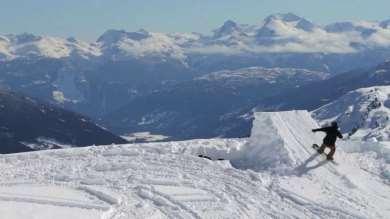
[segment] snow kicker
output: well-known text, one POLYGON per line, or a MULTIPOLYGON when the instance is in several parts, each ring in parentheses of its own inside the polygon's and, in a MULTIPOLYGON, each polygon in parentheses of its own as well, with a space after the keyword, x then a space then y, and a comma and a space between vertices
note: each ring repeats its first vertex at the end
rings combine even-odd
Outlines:
POLYGON ((257 170, 272 170, 282 172, 296 168, 307 160, 314 152, 311 148, 312 144, 321 142, 321 135, 313 134, 310 130, 318 127, 317 121, 316 123, 307 111, 287 111, 283 112, 256 112, 250 139, 247 144, 243 149, 243 153, 244 157, 240 160, 234 161, 234 164, 241 168, 245 168, 257 170))

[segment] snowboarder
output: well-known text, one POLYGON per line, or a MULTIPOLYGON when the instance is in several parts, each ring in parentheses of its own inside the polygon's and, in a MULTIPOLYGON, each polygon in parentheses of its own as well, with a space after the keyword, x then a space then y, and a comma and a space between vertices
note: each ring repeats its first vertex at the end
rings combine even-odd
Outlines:
POLYGON ((336 145, 335 145, 337 138, 337 137, 342 138, 344 138, 338 129, 338 125, 337 122, 333 122, 332 121, 331 126, 312 130, 314 132, 321 131, 326 133, 326 135, 321 146, 317 151, 321 154, 324 153, 325 148, 328 147, 329 147, 331 151, 327 154, 327 159, 329 160, 333 160, 333 156, 336 150, 336 145))

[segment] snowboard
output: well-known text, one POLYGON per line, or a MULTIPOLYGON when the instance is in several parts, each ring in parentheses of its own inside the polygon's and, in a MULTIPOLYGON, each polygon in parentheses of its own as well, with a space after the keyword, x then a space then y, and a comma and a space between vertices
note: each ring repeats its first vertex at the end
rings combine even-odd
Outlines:
MULTIPOLYGON (((324 157, 325 157, 326 160, 331 162, 337 165, 337 163, 333 160, 327 160, 327 155, 325 152, 320 154, 321 155, 324 157)), ((312 147, 315 151, 316 149, 317 154, 319 152, 317 150, 321 147, 319 145, 315 144, 313 144, 312 147)))
POLYGON ((220 158, 216 159, 212 159, 211 157, 204 155, 200 155, 202 154, 198 155, 198 157, 207 159, 213 161, 222 161, 226 159, 220 158))

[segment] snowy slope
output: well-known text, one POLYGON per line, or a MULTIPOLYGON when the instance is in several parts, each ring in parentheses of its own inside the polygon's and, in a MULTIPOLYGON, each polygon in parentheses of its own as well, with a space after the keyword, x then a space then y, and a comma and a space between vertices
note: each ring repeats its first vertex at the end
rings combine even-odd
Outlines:
POLYGON ((98 39, 97 44, 99 48, 104 56, 114 60, 125 60, 130 58, 145 59, 155 58, 164 62, 168 59, 175 60, 181 62, 185 62, 186 55, 185 57, 183 50, 175 41, 175 39, 164 33, 154 33, 143 30, 136 32, 128 32, 120 30, 108 30, 98 39))
POLYGON ((328 123, 334 120, 337 120, 341 129, 344 133, 348 133, 352 135, 351 137, 357 139, 380 141, 390 141, 390 104, 389 100, 390 94, 390 86, 374 86, 376 87, 361 88, 348 93, 336 100, 312 112, 315 118, 323 123, 328 123))
POLYGON ((316 124, 305 111, 292 111, 294 112, 257 113, 252 135, 249 139, 218 139, 160 143, 118 145, 46 151, 0 156, 0 213, 10 219, 27 217, 32 218, 94 218, 390 218, 389 156, 382 151, 361 151, 368 148, 361 144, 357 148, 355 142, 342 143, 349 152, 339 150, 335 157, 338 164, 328 163, 313 151, 308 144, 318 141, 321 136, 315 136, 310 131, 316 124), (225 158, 231 161, 213 161, 197 157, 200 153, 215 158, 225 158), (265 154, 276 159, 256 163, 257 158, 265 158, 265 154), (273 168, 279 163, 283 169, 273 168))
POLYGON ((25 58, 40 57, 53 58, 58 59, 71 56, 80 58, 87 59, 91 57, 96 57, 101 55, 100 49, 93 44, 77 40, 73 38, 68 38, 66 39, 57 37, 45 36, 37 36, 27 33, 17 35, 10 35, 0 36, 0 60, 9 60, 17 58, 25 58))

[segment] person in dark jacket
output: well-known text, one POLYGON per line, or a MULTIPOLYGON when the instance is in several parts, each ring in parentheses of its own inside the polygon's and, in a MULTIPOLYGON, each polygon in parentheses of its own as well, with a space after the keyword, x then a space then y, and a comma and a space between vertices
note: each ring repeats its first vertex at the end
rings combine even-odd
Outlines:
POLYGON ((328 147, 332 150, 328 153, 327 158, 329 160, 333 160, 333 156, 336 150, 336 145, 335 145, 337 138, 337 137, 342 138, 344 138, 343 137, 338 128, 338 126, 337 122, 332 122, 330 127, 326 127, 312 130, 314 132, 321 131, 326 133, 326 135, 324 139, 323 138, 323 143, 319 149, 318 148, 318 153, 323 153, 326 147, 328 147))

